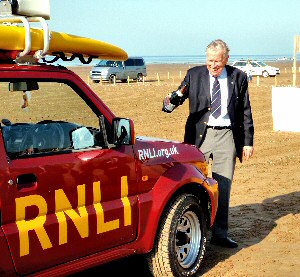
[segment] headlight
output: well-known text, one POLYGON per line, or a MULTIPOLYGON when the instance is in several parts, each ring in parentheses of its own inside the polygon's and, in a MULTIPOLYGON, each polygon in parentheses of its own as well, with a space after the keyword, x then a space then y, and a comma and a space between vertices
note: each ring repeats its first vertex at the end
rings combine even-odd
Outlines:
POLYGON ((204 161, 202 162, 194 162, 193 164, 202 172, 205 177, 209 176, 208 175, 208 166, 206 162, 204 161))

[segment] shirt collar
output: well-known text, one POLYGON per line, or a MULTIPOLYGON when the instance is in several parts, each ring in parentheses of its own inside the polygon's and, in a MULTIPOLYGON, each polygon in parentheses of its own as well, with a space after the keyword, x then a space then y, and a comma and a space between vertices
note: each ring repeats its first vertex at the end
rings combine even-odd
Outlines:
MULTIPOLYGON (((225 66, 221 73, 219 77, 216 77, 219 79, 226 79, 227 77, 227 71, 225 66)), ((215 77, 212 76, 210 72, 209 74, 211 79, 214 79, 215 77)))

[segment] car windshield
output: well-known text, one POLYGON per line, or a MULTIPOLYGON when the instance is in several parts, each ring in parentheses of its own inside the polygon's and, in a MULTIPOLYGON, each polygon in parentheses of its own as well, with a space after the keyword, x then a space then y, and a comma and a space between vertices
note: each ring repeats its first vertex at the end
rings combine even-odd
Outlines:
POLYGON ((257 63, 261 66, 263 67, 268 65, 263 62, 259 61, 257 63))
POLYGON ((98 139, 101 134, 99 122, 99 114, 95 114, 93 107, 86 102, 79 95, 80 91, 76 91, 68 83, 39 81, 23 82, 18 81, 10 82, 5 80, 0 82, 0 101, 5 104, 0 109, 0 133, 3 137, 7 154, 12 159, 16 159, 24 157, 41 155, 58 154, 66 151, 90 148, 104 147, 102 138, 98 139))
POLYGON ((95 65, 98 67, 117 67, 122 66, 122 62, 118 61, 106 60, 102 60, 97 64, 95 65))

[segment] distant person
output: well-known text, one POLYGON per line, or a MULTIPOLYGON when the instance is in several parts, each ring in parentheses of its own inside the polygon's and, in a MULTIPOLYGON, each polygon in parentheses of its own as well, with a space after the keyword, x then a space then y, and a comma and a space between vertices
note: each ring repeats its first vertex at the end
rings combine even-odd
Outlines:
MULTIPOLYGON (((184 141, 187 143, 196 145, 203 153, 207 162, 212 158, 212 177, 219 182, 219 205, 215 221, 212 232, 211 244, 218 245, 223 247, 232 248, 238 247, 238 243, 228 237, 228 223, 230 192, 236 161, 236 155, 242 163, 243 155, 247 161, 253 154, 253 144, 254 128, 251 109, 248 92, 248 86, 247 75, 242 71, 227 64, 229 57, 229 49, 226 43, 221 40, 214 40, 206 47, 206 65, 198 66, 189 69, 178 90, 186 89, 182 96, 177 97, 178 101, 171 110, 166 109, 166 105, 164 105, 164 110, 170 112, 179 105, 189 98, 189 104, 190 112, 186 123, 184 141)), ((164 104, 172 102, 170 93, 164 100, 164 104)))
POLYGON ((29 91, 23 91, 23 97, 22 95, 23 100, 23 104, 22 104, 21 108, 26 110, 27 108, 28 110, 29 103, 31 96, 31 92, 29 91))
POLYGON ((246 69, 245 71, 247 75, 248 79, 248 82, 252 82, 252 65, 250 61, 251 60, 248 60, 246 65, 246 69))

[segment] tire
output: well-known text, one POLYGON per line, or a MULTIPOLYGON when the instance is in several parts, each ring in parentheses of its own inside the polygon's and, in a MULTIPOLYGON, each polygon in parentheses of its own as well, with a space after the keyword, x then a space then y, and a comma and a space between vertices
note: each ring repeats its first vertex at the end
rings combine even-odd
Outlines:
POLYGON ((142 73, 138 73, 137 76, 137 80, 138 82, 142 82, 143 80, 143 74, 142 73))
POLYGON ((109 79, 109 83, 114 83, 114 78, 116 78, 116 76, 114 75, 110 75, 109 79))
POLYGON ((267 78, 269 75, 270 74, 266 71, 263 71, 262 74, 263 77, 267 78))
POLYGON ((205 253, 207 238, 206 220, 205 215, 199 201, 195 196, 188 194, 183 194, 174 200, 167 208, 162 218, 156 241, 152 252, 148 254, 148 264, 153 276, 175 276, 179 277, 188 276, 193 276, 198 272, 205 253))
POLYGON ((97 80, 93 80, 94 83, 99 83, 101 81, 97 80))

